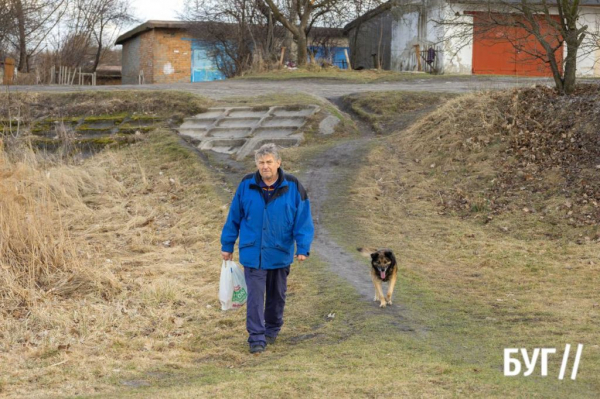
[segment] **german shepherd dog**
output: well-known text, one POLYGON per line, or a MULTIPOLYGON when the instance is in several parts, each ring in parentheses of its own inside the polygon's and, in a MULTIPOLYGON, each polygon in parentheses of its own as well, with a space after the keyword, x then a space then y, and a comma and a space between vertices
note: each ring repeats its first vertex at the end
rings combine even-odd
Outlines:
POLYGON ((379 301, 382 308, 392 304, 392 297, 398 273, 398 269, 396 259, 393 252, 389 249, 370 250, 363 248, 356 248, 365 256, 369 256, 371 259, 371 264, 372 266, 370 272, 375 291, 374 301, 379 301), (383 295, 382 282, 389 282, 388 290, 386 296, 383 295))

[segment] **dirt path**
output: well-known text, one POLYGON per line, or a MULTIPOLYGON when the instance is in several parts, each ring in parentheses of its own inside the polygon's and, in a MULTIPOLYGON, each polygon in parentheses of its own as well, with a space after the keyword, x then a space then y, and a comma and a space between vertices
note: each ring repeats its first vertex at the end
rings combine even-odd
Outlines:
MULTIPOLYGON (((369 272, 369 266, 366 260, 356 256, 357 252, 350 252, 338 244, 323 224, 323 214, 325 206, 331 204, 344 206, 344 198, 336 195, 335 191, 330 188, 336 182, 350 180, 359 168, 372 140, 377 137, 369 125, 359 120, 356 120, 360 133, 360 137, 354 139, 342 141, 337 145, 319 154, 305 163, 306 170, 298 176, 307 189, 311 202, 311 208, 315 226, 315 236, 311 251, 327 264, 330 270, 349 282, 365 300, 373 304, 373 309, 379 309, 379 303, 373 301, 374 291, 369 272)), ((226 155, 214 153, 206 153, 202 158, 225 178, 228 186, 235 188, 242 176, 248 173, 247 165, 232 159, 226 155)), ((409 311, 400 302, 396 302, 391 306, 382 311, 393 316, 393 322, 401 331, 410 331, 421 330, 409 321, 409 311)), ((338 108, 343 108, 340 97, 328 99, 338 108)), ((416 119, 421 113, 415 113, 412 117, 416 119)))
MULTIPOLYGON (((370 267, 367 261, 357 257, 355 253, 351 253, 337 243, 324 225, 322 215, 325 204, 344 206, 344 198, 337 197, 331 189, 333 181, 348 181, 356 173, 368 151, 369 144, 375 136, 369 128, 359 123, 361 127, 361 138, 344 142, 326 151, 309 161, 307 171, 299 177, 307 189, 311 202, 311 208, 315 225, 315 238, 312 245, 312 251, 329 266, 330 271, 345 279, 355 288, 365 301, 372 303, 374 308, 379 310, 379 302, 373 302, 374 291, 369 272, 370 267)), ((397 301, 391 306, 386 307, 383 311, 394 316, 393 324, 403 331, 423 330, 410 322, 410 311, 397 301)), ((385 290, 388 284, 384 284, 385 290)))

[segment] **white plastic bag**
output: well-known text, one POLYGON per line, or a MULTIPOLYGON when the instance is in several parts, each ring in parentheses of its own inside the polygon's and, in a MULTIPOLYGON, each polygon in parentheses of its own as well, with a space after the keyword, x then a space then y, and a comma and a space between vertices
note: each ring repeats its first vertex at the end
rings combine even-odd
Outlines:
POLYGON ((243 270, 233 261, 227 261, 230 265, 232 271, 233 277, 233 289, 232 304, 233 308, 238 308, 243 307, 247 300, 247 287, 243 270))
POLYGON ((245 280, 244 273, 236 263, 232 261, 223 261, 221 271, 219 291, 219 299, 223 310, 227 310, 241 307, 247 302, 247 288, 245 280))

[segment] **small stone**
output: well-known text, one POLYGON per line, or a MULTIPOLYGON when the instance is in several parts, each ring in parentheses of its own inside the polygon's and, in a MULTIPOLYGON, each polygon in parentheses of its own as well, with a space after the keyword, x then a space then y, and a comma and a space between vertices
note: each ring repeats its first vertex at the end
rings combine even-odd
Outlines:
POLYGON ((321 134, 325 135, 329 135, 334 133, 337 126, 340 122, 340 120, 336 117, 332 115, 330 115, 323 119, 319 125, 319 130, 321 134))

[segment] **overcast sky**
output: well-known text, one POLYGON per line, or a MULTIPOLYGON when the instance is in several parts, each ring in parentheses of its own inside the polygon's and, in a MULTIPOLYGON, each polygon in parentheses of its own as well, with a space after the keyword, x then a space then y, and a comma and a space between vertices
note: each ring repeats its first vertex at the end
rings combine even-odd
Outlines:
MULTIPOLYGON (((134 8, 134 15, 140 20, 140 24, 149 20, 177 20, 177 12, 182 11, 184 0, 132 0, 132 4, 134 8)), ((138 25, 135 24, 129 28, 131 28, 138 25)))

